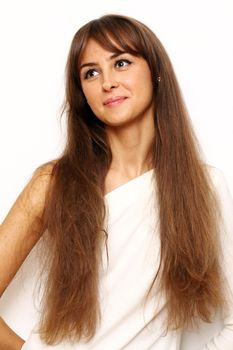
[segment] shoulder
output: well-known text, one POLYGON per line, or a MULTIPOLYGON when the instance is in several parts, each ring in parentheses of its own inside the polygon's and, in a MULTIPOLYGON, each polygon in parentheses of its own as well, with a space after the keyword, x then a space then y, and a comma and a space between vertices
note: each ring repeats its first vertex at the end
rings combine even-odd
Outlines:
POLYGON ((35 186, 39 188, 47 188, 51 182, 54 176, 55 170, 57 163, 57 161, 51 161, 40 166, 34 171, 32 176, 28 184, 30 186, 33 188, 35 186))
POLYGON ((10 281, 13 277, 24 260, 44 232, 43 214, 44 212, 47 194, 50 187, 53 176, 54 167, 56 163, 51 162, 39 167, 33 174, 30 180, 18 197, 0 227, 0 256, 1 260, 0 265, 0 295, 1 295, 10 281))
POLYGON ((18 204, 22 206, 28 213, 32 213, 35 215, 41 216, 43 211, 47 195, 50 188, 52 184, 54 176, 54 170, 56 166, 57 162, 55 160, 50 162, 42 165, 37 168, 34 172, 31 178, 21 193, 18 198, 18 204))

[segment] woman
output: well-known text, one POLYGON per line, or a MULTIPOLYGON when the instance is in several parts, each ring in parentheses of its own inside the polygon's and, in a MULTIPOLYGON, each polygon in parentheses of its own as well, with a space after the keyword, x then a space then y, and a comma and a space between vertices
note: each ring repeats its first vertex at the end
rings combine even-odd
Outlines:
POLYGON ((65 108, 68 118, 68 138, 66 148, 60 158, 39 168, 18 199, 1 227, 0 251, 1 289, 2 293, 27 255, 46 230, 47 255, 45 270, 47 276, 40 320, 26 343, 15 334, 1 320, 0 345, 1 349, 50 349, 141 349, 179 349, 182 330, 198 326, 200 320, 211 322, 216 312, 221 311, 225 321, 223 331, 207 344, 205 349, 233 349, 233 277, 229 268, 233 262, 231 250, 233 237, 230 209, 231 202, 221 176, 217 170, 204 164, 198 148, 169 58, 159 40, 145 25, 131 18, 118 15, 107 15, 86 24, 74 36, 68 59, 65 108))

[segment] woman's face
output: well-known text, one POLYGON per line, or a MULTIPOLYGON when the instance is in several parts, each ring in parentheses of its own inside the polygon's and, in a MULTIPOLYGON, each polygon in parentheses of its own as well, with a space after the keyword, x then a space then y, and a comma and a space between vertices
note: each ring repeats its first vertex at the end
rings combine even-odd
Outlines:
POLYGON ((135 56, 126 52, 119 54, 110 52, 101 47, 96 41, 90 38, 81 58, 80 73, 81 85, 85 96, 89 105, 93 112, 102 122, 110 127, 121 126, 130 123, 141 123, 142 119, 154 116, 153 99, 153 86, 149 66, 144 58, 135 56))

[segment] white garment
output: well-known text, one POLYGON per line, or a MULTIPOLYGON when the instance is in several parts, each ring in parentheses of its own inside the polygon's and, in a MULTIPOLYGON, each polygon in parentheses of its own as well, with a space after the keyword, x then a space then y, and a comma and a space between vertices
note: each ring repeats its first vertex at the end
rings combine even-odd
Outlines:
MULTIPOLYGON (((150 170, 144 174, 128 182, 109 193, 105 197, 108 214, 107 227, 109 264, 107 263, 106 252, 103 252, 103 269, 100 281, 100 296, 102 316, 102 321, 94 339, 87 343, 82 342, 74 344, 64 343, 54 346, 48 346, 42 343, 37 333, 33 330, 22 350, 47 350, 51 349, 62 350, 162 350, 176 350, 180 349, 181 332, 175 331, 164 332, 163 324, 166 314, 165 301, 158 291, 156 297, 148 299, 144 304, 145 297, 159 264, 160 244, 158 226, 158 217, 154 181, 154 171, 150 170), (156 312, 156 318, 152 319, 156 312)), ((229 287, 232 308, 225 319, 225 326, 221 333, 202 348, 206 350, 233 350, 233 273, 232 269, 233 263, 233 205, 221 172, 210 166, 210 172, 219 195, 222 211, 224 225, 221 231, 221 238, 224 255, 223 265, 229 287)))

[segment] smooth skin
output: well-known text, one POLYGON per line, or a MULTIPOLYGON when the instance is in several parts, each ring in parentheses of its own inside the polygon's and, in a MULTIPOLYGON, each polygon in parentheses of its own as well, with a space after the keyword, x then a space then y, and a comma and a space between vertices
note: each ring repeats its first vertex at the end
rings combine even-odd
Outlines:
MULTIPOLYGON (((153 84, 150 71, 146 60, 141 57, 125 53, 118 55, 105 50, 96 42, 90 39, 82 56, 80 74, 82 89, 89 105, 97 117, 105 123, 106 130, 113 156, 111 165, 105 181, 105 192, 107 193, 150 169, 150 149, 154 136, 154 123, 153 84)), ((43 233, 41 221, 45 203, 46 194, 49 188, 53 164, 42 167, 37 171, 16 201, 0 228, 0 295, 2 295, 8 285, 31 250, 43 233)), ((0 350, 20 350, 25 340, 17 336, 0 318, 0 350)))
POLYGON ((90 107, 98 118, 106 124, 106 129, 113 157, 111 166, 106 178, 105 189, 106 193, 149 170, 150 166, 149 161, 149 151, 154 138, 154 115, 153 92, 153 83, 149 66, 144 58, 127 53, 117 55, 104 49, 94 40, 90 39, 85 49, 81 59, 80 79, 84 94, 90 107), (110 104, 105 104, 110 100, 110 104))
MULTIPOLYGON (((50 176, 52 165, 43 168, 36 172, 28 184, 18 198, 7 216, 0 227, 0 295, 2 295, 8 285, 27 256, 31 250, 43 233, 41 220, 44 207, 45 197, 50 181, 50 176)), ((19 350, 25 341, 17 335, 6 324, 1 318, 0 321, 0 350, 19 350)))

